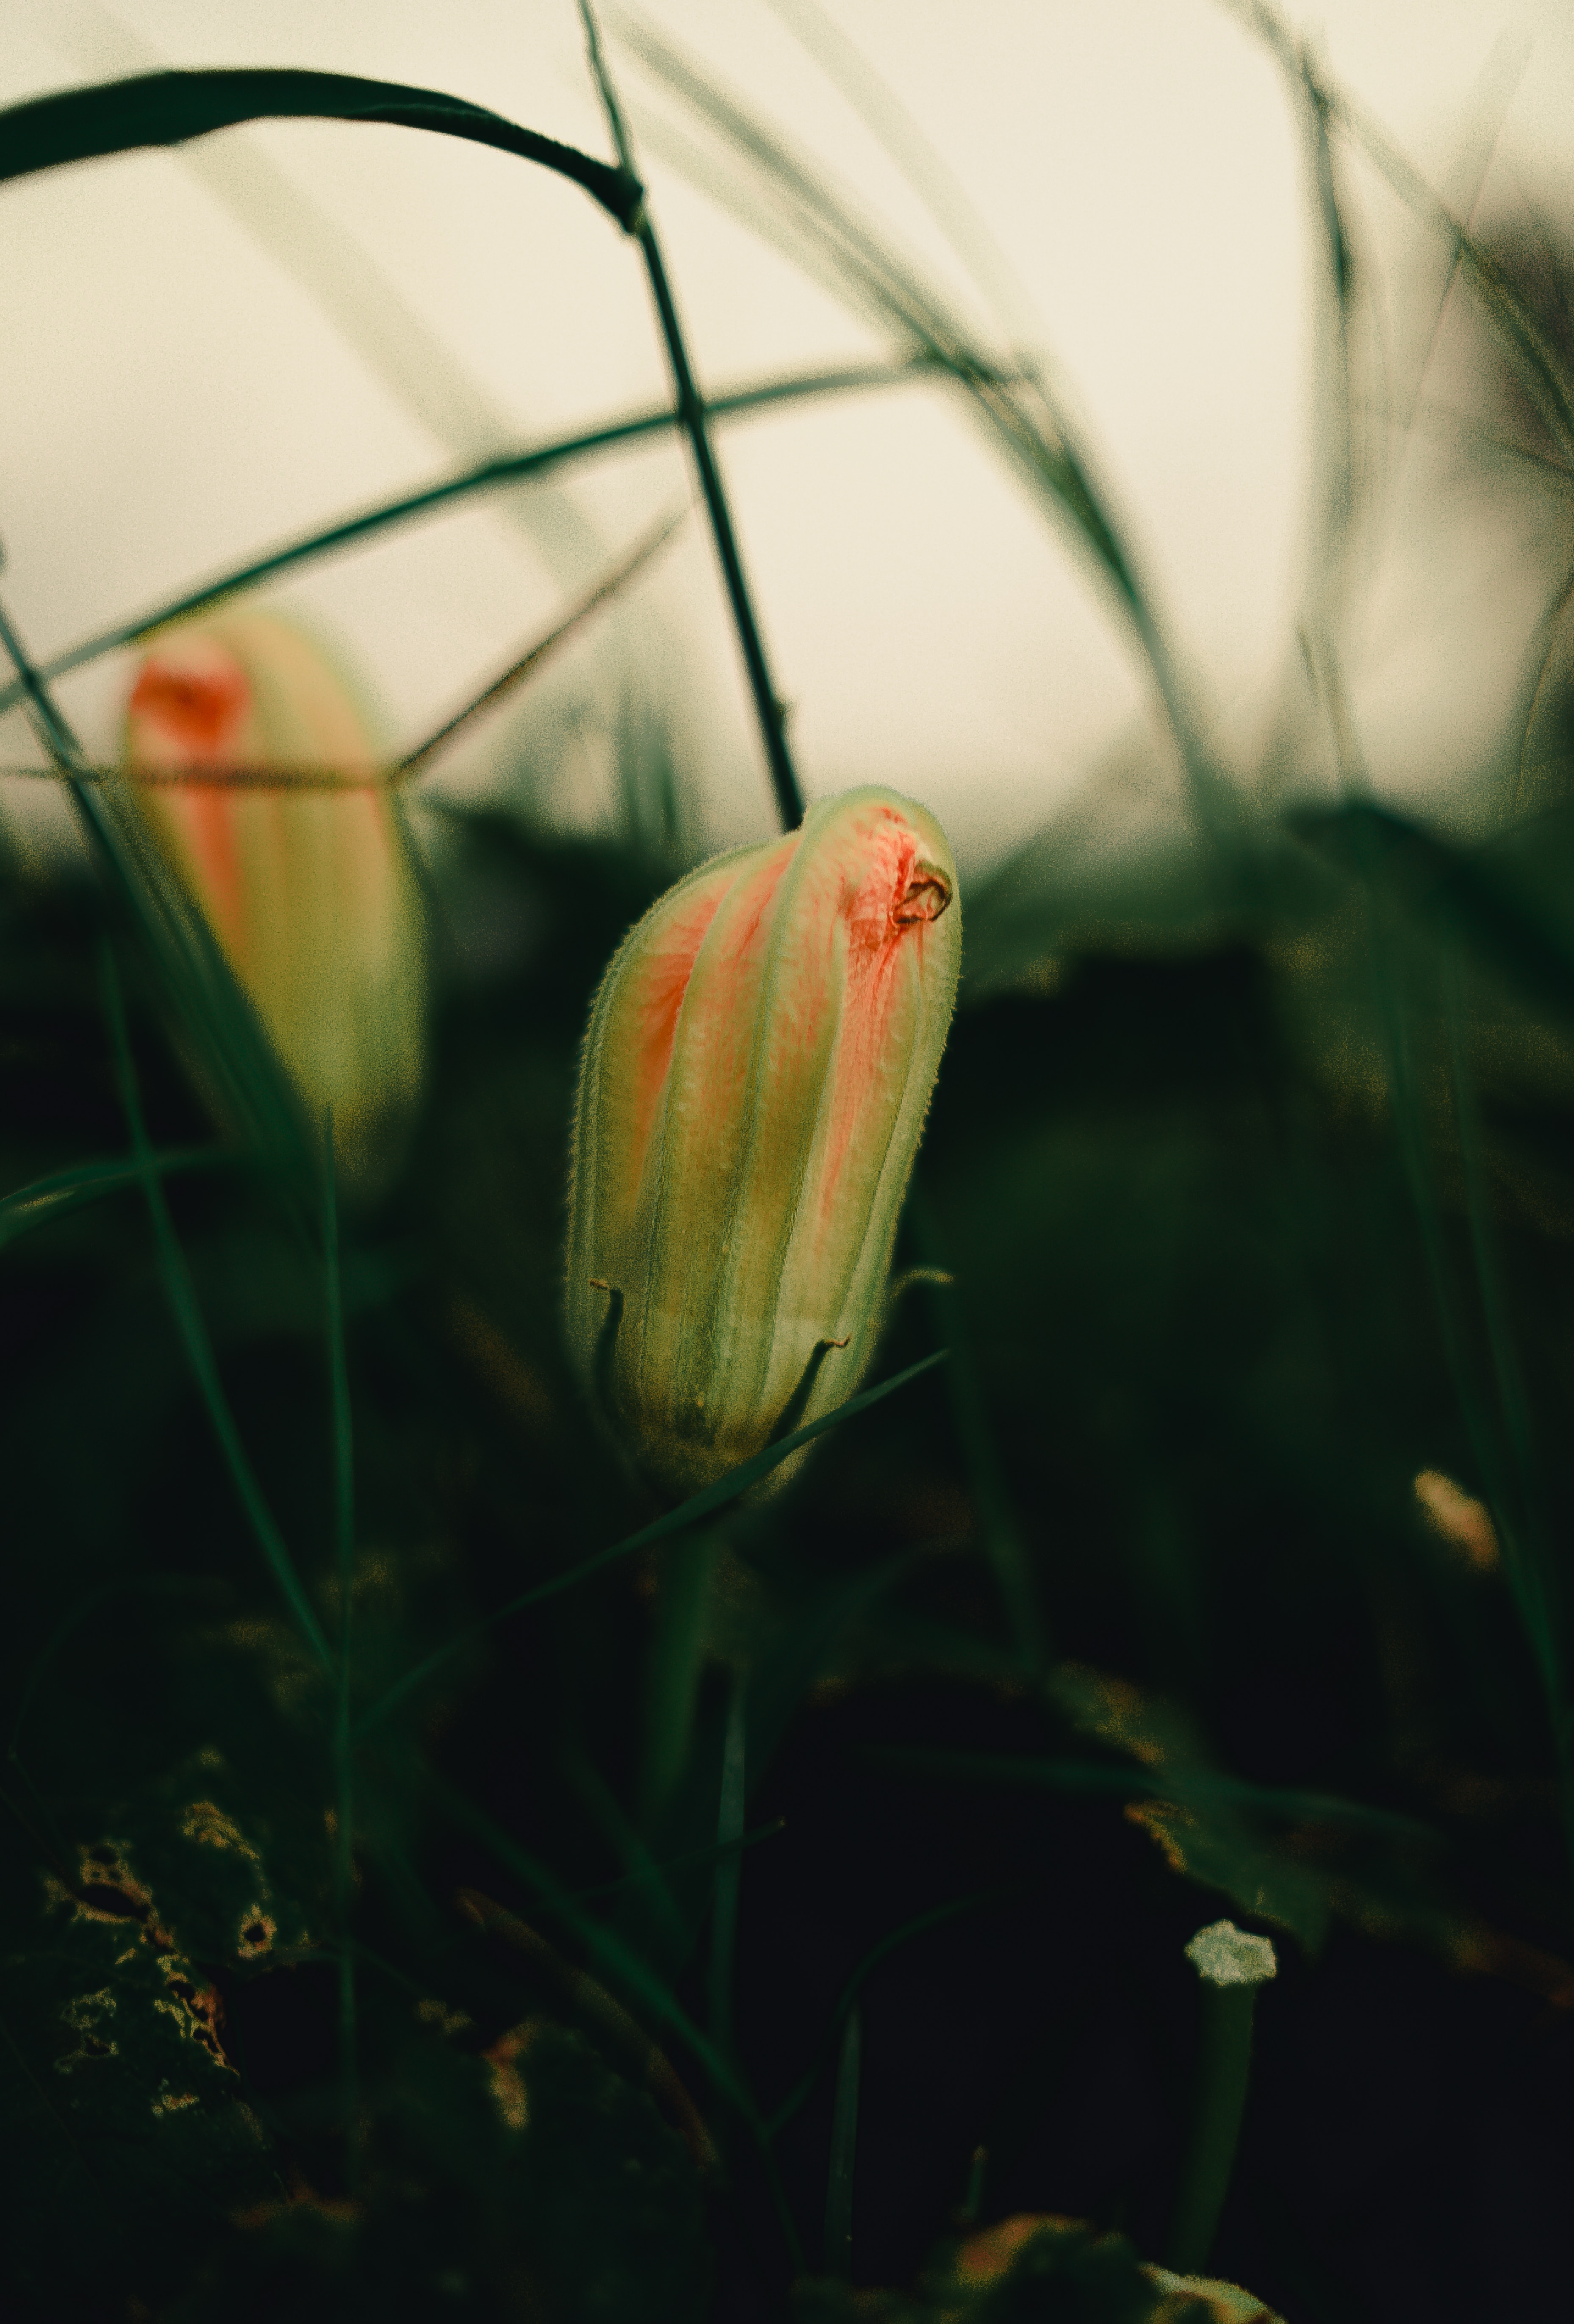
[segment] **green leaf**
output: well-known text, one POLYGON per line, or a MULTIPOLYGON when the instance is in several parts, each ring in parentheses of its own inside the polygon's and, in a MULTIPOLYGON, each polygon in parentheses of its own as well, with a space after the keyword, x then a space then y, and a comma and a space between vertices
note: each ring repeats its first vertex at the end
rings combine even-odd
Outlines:
POLYGON ((19 178, 55 166, 146 147, 172 146, 221 129, 266 118, 308 118, 382 123, 419 128, 474 142, 532 161, 577 182, 626 229, 641 204, 641 189, 627 174, 464 100, 429 90, 347 75, 287 69, 164 70, 52 94, 0 111, 0 180, 19 178))
MULTIPOLYGON (((1226 1797, 1192 1793, 1185 1803, 1171 1796, 1135 1803, 1126 1810, 1128 1818, 1155 1839, 1174 1870, 1226 1894, 1240 1910, 1288 1929, 1311 1955, 1321 1949, 1331 1911, 1330 1877, 1269 1849, 1239 1805, 1226 1797)), ((1050 1675, 1047 1692, 1074 1727, 1155 1771, 1156 1790, 1176 1776, 1210 1772, 1210 1754, 1187 1717, 1177 1708, 1128 1683, 1076 1665, 1062 1664, 1050 1675)))
POLYGON ((0 1201, 0 1249, 33 1228, 109 1194, 142 1184, 150 1172, 161 1176, 187 1170, 214 1167, 235 1163, 238 1157, 221 1148, 207 1147, 150 1152, 145 1159, 105 1159, 67 1167, 32 1182, 0 1201))

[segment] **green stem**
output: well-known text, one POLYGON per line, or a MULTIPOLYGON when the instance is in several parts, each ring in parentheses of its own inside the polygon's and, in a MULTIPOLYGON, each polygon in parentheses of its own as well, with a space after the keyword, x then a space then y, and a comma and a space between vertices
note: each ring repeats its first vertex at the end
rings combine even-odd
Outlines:
POLYGON ((733 1984, 746 1796, 746 1672, 741 1667, 733 1671, 723 1752, 716 1840, 718 1852, 714 1877, 709 1996, 710 2033, 713 2043, 722 2055, 732 2058, 733 2043, 733 1984))
POLYGON ((852 2249, 852 2200, 861 2068, 861 2012, 856 2006, 849 2014, 843 2035, 837 2071, 825 2210, 824 2261, 825 2273, 844 2282, 851 2279, 852 2249))
POLYGON ((980 1529, 1017 1652, 1026 1674, 1037 1680, 1051 1659, 1032 1559, 1021 1533, 959 1294, 946 1269, 943 1238, 933 1206, 922 1184, 915 1181, 907 1197, 907 1213, 921 1257, 943 1279, 931 1279, 927 1293, 938 1333, 953 1352, 946 1377, 953 1425, 962 1456, 980 1529))
POLYGON ((707 1528, 678 1542, 664 1552, 659 1562, 655 1620, 648 1663, 645 1745, 641 1780, 641 1825, 648 1835, 658 1825, 688 1759, 712 1576, 719 1549, 718 1536, 707 1528))
POLYGON ((1190 2138, 1168 2240, 1166 2264, 1179 2275, 1200 2273, 1209 2258, 1231 2178, 1248 2089, 1256 1987, 1249 1984, 1217 1985, 1205 1981, 1201 1984, 1201 2029, 1190 2138))
POLYGON ((633 1535, 526 1591, 444 1643, 402 1675, 362 1714, 353 1738, 358 1743, 461 1646, 483 1635, 494 1625, 578 1584, 618 1561, 691 1527, 741 1495, 802 1445, 871 1406, 946 1359, 949 1351, 943 1348, 790 1433, 633 1535))
POLYGON ((145 1127, 113 952, 106 939, 102 955, 102 982, 122 1098, 152 1222, 166 1297, 219 1446, 250 1525, 284 1598, 315 1656, 327 1670, 334 1668, 334 1658, 244 1447, 227 1400, 191 1279, 173 1227, 145 1127))
MULTIPOLYGON (((686 433, 708 514, 753 699, 779 817, 786 831, 796 828, 804 819, 805 801, 786 738, 784 708, 772 678, 737 542, 725 489, 711 445, 705 406, 695 382, 655 230, 646 203, 641 202, 631 227, 640 243, 669 361, 678 416, 686 433)), ((625 123, 603 55, 595 17, 588 0, 579 0, 590 60, 624 177, 637 180, 625 123)))
POLYGON ((330 1108, 324 1116, 322 1149, 322 1223, 325 1315, 333 1439, 335 1530, 340 1620, 333 1744, 336 1797, 335 1905, 338 1939, 338 2022, 347 2178, 353 2190, 359 2171, 359 2101, 355 1966, 350 1932, 354 1899, 354 1769, 351 1724, 354 1558, 354 1462, 351 1413, 345 1346, 333 1118, 330 1108))

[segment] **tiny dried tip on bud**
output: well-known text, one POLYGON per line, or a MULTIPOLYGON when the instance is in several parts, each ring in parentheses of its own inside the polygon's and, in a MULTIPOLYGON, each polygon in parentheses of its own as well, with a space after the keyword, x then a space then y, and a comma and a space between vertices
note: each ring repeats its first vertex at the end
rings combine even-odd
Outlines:
POLYGON ((893 923, 899 927, 937 920, 950 906, 953 895, 952 885, 935 866, 922 863, 916 865, 904 890, 893 908, 893 923))
POLYGON ((1243 1931, 1226 1918, 1199 1931, 1184 1947, 1185 1957, 1192 1962, 1204 1984, 1219 1987, 1253 1987, 1276 1977, 1277 1963, 1275 1947, 1269 1939, 1243 1931))

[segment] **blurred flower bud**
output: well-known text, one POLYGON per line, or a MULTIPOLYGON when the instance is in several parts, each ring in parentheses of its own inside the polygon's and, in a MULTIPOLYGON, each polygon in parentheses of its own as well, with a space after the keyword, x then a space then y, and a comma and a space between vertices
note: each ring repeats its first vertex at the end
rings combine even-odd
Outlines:
POLYGON ((1272 2311, 1251 2293, 1221 2280, 1182 2275, 1140 2261, 1126 2239, 1081 2221, 1053 2215, 1017 2214, 943 2248, 929 2271, 925 2285, 937 2307, 949 2316, 965 2318, 971 2308, 987 2313, 1058 2314, 1141 2320, 1141 2324, 1279 2324, 1272 2311), (1020 2288, 1020 2304, 997 2310, 990 2292, 1008 2277, 1020 2288))
POLYGON ((566 1327, 574 1360, 604 1416, 654 1483, 679 1497, 695 1491, 854 1390, 874 1351, 899 1213, 953 1011, 962 944, 954 867, 943 832, 923 808, 869 787, 815 806, 799 833, 721 857, 678 883, 634 927, 612 960, 593 1007, 580 1081, 569 1244, 566 1327))
POLYGON ((336 1148, 346 1176, 374 1177, 387 1135, 416 1098, 422 1065, 425 964, 420 899, 400 818, 356 705, 327 659, 305 638, 271 616, 239 612, 179 624, 156 637, 143 660, 128 703, 123 761, 137 809, 177 878, 196 903, 314 1120, 332 1107, 336 1148))

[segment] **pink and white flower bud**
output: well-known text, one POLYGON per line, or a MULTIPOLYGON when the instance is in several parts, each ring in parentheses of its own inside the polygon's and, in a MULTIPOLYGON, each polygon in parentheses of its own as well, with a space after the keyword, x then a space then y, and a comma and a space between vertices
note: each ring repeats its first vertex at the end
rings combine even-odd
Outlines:
POLYGON ((870 787, 815 806, 798 833, 721 857, 678 883, 644 916, 613 957, 594 1003, 582 1064, 570 1222, 566 1328, 574 1360, 606 1418, 652 1481, 678 1497, 696 1490, 856 1389, 878 1338, 897 1225, 953 1012, 962 948, 954 864, 943 832, 921 807, 870 787))
POLYGON ((149 646, 128 699, 123 761, 132 797, 171 870, 198 908, 312 1117, 332 1108, 336 1148, 349 1176, 373 1176, 382 1139, 417 1096, 422 1071, 426 959, 419 893, 399 814, 356 704, 331 665, 308 639, 270 615, 234 612, 171 627, 149 646))

